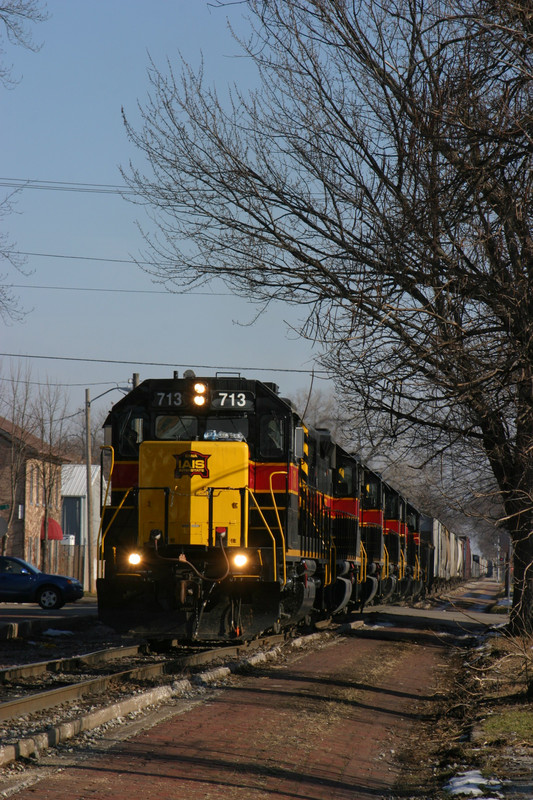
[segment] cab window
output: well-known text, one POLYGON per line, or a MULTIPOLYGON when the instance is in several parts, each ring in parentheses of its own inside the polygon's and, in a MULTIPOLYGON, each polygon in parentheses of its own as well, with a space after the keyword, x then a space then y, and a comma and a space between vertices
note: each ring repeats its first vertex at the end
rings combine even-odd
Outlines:
POLYGON ((285 432, 284 419, 271 414, 267 415, 263 415, 260 419, 260 452, 263 457, 272 458, 278 458, 283 456, 285 452, 285 432))
POLYGON ((364 485, 363 490, 363 507, 366 509, 376 509, 380 507, 379 490, 379 485, 377 481, 367 480, 364 485))
POLYGON ((402 512, 403 508, 403 504, 400 497, 397 493, 391 490, 387 492, 385 500, 385 514, 387 519, 395 519, 399 520, 403 519, 404 515, 402 512))
POLYGON ((349 464, 345 464, 340 466, 337 471, 336 490, 337 496, 344 497, 354 496, 356 487, 355 470, 353 466, 349 464))
POLYGON ((140 443, 143 441, 144 431, 144 415, 135 413, 131 410, 119 418, 118 423, 118 448, 121 455, 126 456, 137 456, 140 443))

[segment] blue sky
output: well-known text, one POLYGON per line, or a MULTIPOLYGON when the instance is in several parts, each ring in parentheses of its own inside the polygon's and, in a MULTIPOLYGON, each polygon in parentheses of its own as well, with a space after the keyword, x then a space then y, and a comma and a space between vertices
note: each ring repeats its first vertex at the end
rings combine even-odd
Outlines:
MULTIPOLYGON (((0 324, 0 353, 99 360, 95 362, 20 358, 22 365, 31 364, 32 379, 66 384, 74 409, 82 404, 86 385, 94 398, 114 383, 123 384, 135 371, 143 378, 171 376, 173 367, 211 365, 215 368, 238 367, 243 375, 277 381, 284 396, 309 387, 314 350, 287 327, 298 323, 299 309, 276 305, 250 327, 257 311, 252 304, 228 294, 224 287, 213 287, 213 295, 176 295, 164 293, 132 262, 143 246, 134 222, 143 212, 116 193, 25 188, 16 195, 16 212, 3 221, 15 250, 41 255, 28 256, 24 276, 0 264, 4 282, 23 286, 15 290, 28 313, 23 323, 0 324), (127 292, 77 291, 73 287, 131 290, 127 292), (69 287, 64 290, 30 287, 69 287)), ((12 90, 0 89, 0 197, 9 193, 5 180, 115 186, 122 183, 118 167, 137 157, 128 144, 121 118, 121 106, 134 120, 138 103, 146 98, 148 53, 162 67, 167 58, 177 65, 180 52, 191 65, 198 65, 203 54, 206 77, 221 87, 232 81, 253 84, 253 74, 227 28, 227 14, 238 31, 246 29, 238 3, 225 10, 212 8, 203 0, 47 0, 48 21, 34 27, 34 39, 43 45, 37 54, 10 46, 5 58, 19 82, 12 90)), ((0 355, 0 370, 5 378, 14 359, 0 355)), ((108 405, 115 399, 112 393, 101 401, 108 405)), ((196 370, 210 375, 215 370, 196 370)))

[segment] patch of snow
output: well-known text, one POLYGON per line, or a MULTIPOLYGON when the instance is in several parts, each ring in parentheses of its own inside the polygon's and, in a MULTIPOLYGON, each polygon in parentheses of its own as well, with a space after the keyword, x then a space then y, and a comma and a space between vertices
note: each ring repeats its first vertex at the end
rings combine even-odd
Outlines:
POLYGON ((485 789, 490 788, 497 790, 501 785, 498 781, 484 778, 479 770, 471 770, 466 772, 460 773, 449 781, 444 788, 451 794, 455 796, 466 796, 482 798, 485 800, 499 800, 500 796, 490 796, 485 795, 485 789))
POLYGON ((394 627, 396 623, 387 621, 381 621, 383 622, 378 622, 371 624, 365 622, 364 627, 365 630, 377 630, 383 628, 390 627, 394 627))

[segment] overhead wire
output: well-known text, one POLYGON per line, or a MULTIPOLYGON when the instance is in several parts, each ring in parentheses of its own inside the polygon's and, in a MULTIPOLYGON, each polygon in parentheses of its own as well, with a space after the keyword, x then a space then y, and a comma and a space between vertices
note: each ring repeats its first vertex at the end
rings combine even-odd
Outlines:
MULTIPOLYGON (((206 365, 174 364, 166 362, 154 362, 54 356, 48 356, 40 354, 26 354, 0 353, 0 357, 38 359, 45 359, 59 361, 71 361, 83 363, 97 363, 148 366, 206 369, 218 371, 233 371, 276 372, 294 374, 313 374, 322 377, 328 377, 327 371, 307 369, 206 365)), ((59 191, 88 192, 93 193, 122 195, 132 193, 126 185, 89 183, 12 178, 0 178, 0 186, 16 189, 35 189, 59 191)), ((14 255, 67 259, 99 262, 133 264, 139 266, 158 266, 155 262, 137 261, 133 259, 122 259, 20 251, 13 250, 8 253, 14 255)), ((43 290, 83 291, 90 292, 113 292, 147 294, 173 294, 165 290, 145 290, 78 287, 40 286, 34 285, 12 284, 6 288, 31 288, 43 290)), ((231 296, 231 293, 213 292, 186 292, 187 295, 218 296, 231 296)))
POLYGON ((134 193, 127 185, 122 186, 115 184, 98 184, 78 182, 57 181, 53 181, 33 179, 7 178, 0 178, 0 186, 16 189, 37 189, 51 191, 66 191, 86 193, 113 194, 121 195, 134 193))
MULTIPOLYGON (((220 372, 227 371, 273 372, 295 374, 311 374, 314 369, 284 368, 235 365, 231 366, 223 365, 181 364, 168 362, 120 360, 120 359, 55 356, 51 356, 39 354, 0 353, 0 357, 38 359, 44 359, 56 361, 73 361, 81 363, 101 363, 134 366, 151 366, 186 369, 201 369, 212 370, 220 372)), ((327 370, 315 370, 314 375, 328 376, 327 370)))
POLYGON ((12 289, 32 289, 47 290, 70 291, 119 293, 122 294, 128 293, 135 294, 160 294, 170 296, 178 294, 185 296, 203 296, 210 297, 233 296, 231 293, 215 292, 186 292, 180 293, 167 290, 141 290, 118 288, 86 287, 60 286, 45 286, 29 284, 6 284, 3 288, 12 289))

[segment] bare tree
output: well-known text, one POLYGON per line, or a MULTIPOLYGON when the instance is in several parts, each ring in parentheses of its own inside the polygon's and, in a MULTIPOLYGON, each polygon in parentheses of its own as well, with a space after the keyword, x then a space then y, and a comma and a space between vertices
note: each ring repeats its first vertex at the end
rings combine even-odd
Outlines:
MULTIPOLYGON (((7 88, 12 88, 17 82, 13 77, 12 66, 5 63, 5 57, 7 53, 6 45, 17 45, 33 51, 38 51, 41 47, 33 40, 31 25, 37 23, 45 21, 48 17, 41 0, 0 0, 0 83, 7 88)), ((12 321, 21 319, 24 315, 18 299, 13 293, 7 282, 7 275, 3 273, 0 277, 0 317, 5 321, 12 321)), ((0 231, 0 260, 22 272, 25 259, 14 251, 8 236, 4 231, 0 231)), ((13 210, 13 202, 15 191, 0 201, 0 224, 13 210)))
POLYGON ((339 404, 332 392, 316 389, 311 386, 308 390, 297 391, 291 398, 303 420, 308 425, 316 428, 329 430, 336 441, 340 444, 349 444, 344 437, 344 427, 347 421, 343 418, 339 404))
POLYGON ((243 45, 250 67, 258 70, 259 89, 245 96, 235 87, 224 100, 184 63, 178 76, 171 65, 149 67, 151 90, 138 130, 126 122, 129 137, 149 162, 145 172, 132 165, 124 173, 139 202, 150 206, 158 232, 147 240, 157 280, 190 288, 220 276, 236 291, 265 303, 274 298, 309 307, 303 333, 324 343, 325 362, 355 407, 365 410, 394 443, 405 441, 424 458, 454 452, 477 454, 489 467, 515 547, 515 585, 513 621, 517 627, 533 629, 533 241, 531 227, 533 208, 532 129, 533 9, 529 0, 293 0, 247 0, 253 33, 243 45))
MULTIPOLYGON (((6 274, 0 274, 0 317, 6 322, 22 320, 24 313, 20 305, 19 299, 16 297, 11 288, 6 282, 8 278, 6 274)), ((14 251, 8 236, 4 231, 0 231, 0 260, 9 264, 20 272, 24 274, 24 270, 25 258, 14 251)), ((5 218, 13 212, 13 199, 14 193, 12 193, 0 201, 0 225, 5 218)))
POLYGON ((0 49, 0 81, 7 87, 11 87, 15 82, 12 76, 12 67, 4 63, 4 59, 6 52, 6 43, 21 46, 35 52, 41 48, 33 39, 31 25, 35 23, 46 21, 49 17, 41 0, 0 0, 0 49))
POLYGON ((61 464, 66 460, 65 453, 67 448, 66 427, 66 419, 67 400, 61 389, 48 383, 41 388, 32 405, 32 412, 35 422, 36 434, 42 443, 37 457, 38 477, 41 487, 43 502, 43 529, 44 533, 41 551, 41 560, 42 570, 49 570, 49 522, 52 509, 57 509, 58 514, 61 507, 61 464))
MULTIPOLYGON (((86 430, 85 409, 80 409, 77 414, 71 418, 66 437, 66 446, 69 454, 75 462, 85 463, 86 457, 86 430)), ((107 409, 103 408, 91 415, 91 446, 92 464, 100 464, 100 458, 101 448, 104 443, 103 425, 108 414, 107 409)))

